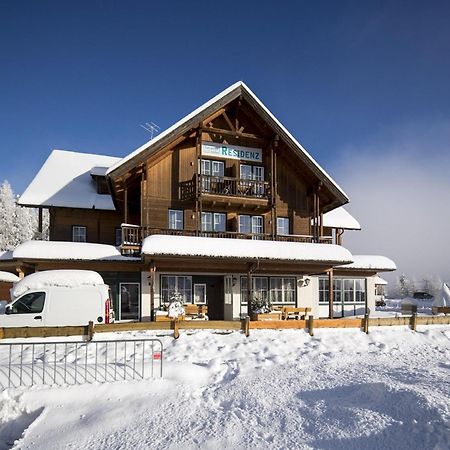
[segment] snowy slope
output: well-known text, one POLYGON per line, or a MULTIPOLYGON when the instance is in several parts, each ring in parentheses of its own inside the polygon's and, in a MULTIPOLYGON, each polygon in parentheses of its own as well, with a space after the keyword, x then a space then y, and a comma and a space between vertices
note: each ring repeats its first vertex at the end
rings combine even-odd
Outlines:
MULTIPOLYGON (((65 448, 88 449, 285 449, 289 448, 356 449, 446 449, 450 440, 450 327, 420 327, 416 334, 405 327, 376 328, 368 336, 358 330, 318 330, 313 338, 301 330, 253 331, 248 339, 240 333, 225 334, 211 331, 183 332, 177 342, 166 332, 139 334, 143 336, 160 336, 164 343, 166 355, 163 380, 124 382, 106 385, 10 390, 0 394, 0 448, 5 448, 16 439, 15 449, 58 449, 65 448)), ((131 333, 123 333, 122 337, 131 337, 131 333)), ((4 349, 0 359, 7 357, 4 349)))

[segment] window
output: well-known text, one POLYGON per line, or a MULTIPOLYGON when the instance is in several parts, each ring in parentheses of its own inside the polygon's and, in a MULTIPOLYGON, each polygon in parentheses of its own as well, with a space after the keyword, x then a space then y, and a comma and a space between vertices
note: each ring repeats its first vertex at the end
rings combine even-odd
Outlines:
POLYGON ((172 300, 179 294, 181 297, 183 303, 192 303, 192 276, 177 276, 161 275, 161 299, 162 303, 168 303, 172 300))
POLYGON ((119 246, 122 245, 122 229, 120 228, 116 228, 115 231, 115 246, 119 246))
POLYGON ((280 235, 290 235, 289 218, 283 217, 282 217, 278 217, 277 220, 277 234, 280 235))
POLYGON ((226 213, 220 213, 202 212, 202 231, 211 231, 222 232, 226 231, 226 213))
POLYGON ((243 193, 252 195, 257 196, 264 196, 264 168, 265 167, 261 166, 242 164, 240 166, 240 180, 252 180, 257 182, 257 183, 241 181, 241 185, 240 189, 243 193))
POLYGON ((295 288, 296 284, 295 282, 295 278, 271 277, 270 280, 270 295, 271 303, 284 303, 295 304, 295 288))
POLYGON ((41 313, 43 310, 45 299, 45 292, 32 292, 21 297, 14 302, 11 306, 10 310, 11 314, 26 314, 41 313))
MULTIPOLYGON (((364 303, 366 298, 365 281, 364 279, 347 279, 335 278, 333 281, 333 303, 339 304, 343 303, 364 303)), ((322 277, 324 278, 319 278, 319 303, 329 303, 328 282, 328 278, 322 277)))
POLYGON ((202 185, 203 191, 207 192, 211 191, 212 183, 215 188, 218 180, 211 180, 210 176, 211 177, 217 177, 224 178, 224 162, 222 161, 207 160, 201 159, 201 166, 200 171, 202 175, 206 175, 208 177, 202 178, 202 185))
POLYGON ((178 230, 184 230, 183 211, 181 210, 175 210, 169 209, 169 215, 168 219, 169 223, 169 229, 178 230))
MULTIPOLYGON (((253 296, 258 299, 264 301, 268 301, 268 277, 252 277, 253 292, 253 296)), ((241 303, 246 304, 247 302, 247 277, 241 277, 241 303)))
POLYGON ((263 234, 264 230, 263 223, 263 216, 259 216, 239 215, 239 233, 248 234, 263 234))
POLYGON ((72 241, 75 242, 86 242, 87 240, 87 235, 86 228, 87 227, 83 226, 74 225, 73 227, 72 225, 72 241))
POLYGON ((194 304, 206 304, 206 284, 194 284, 194 304))

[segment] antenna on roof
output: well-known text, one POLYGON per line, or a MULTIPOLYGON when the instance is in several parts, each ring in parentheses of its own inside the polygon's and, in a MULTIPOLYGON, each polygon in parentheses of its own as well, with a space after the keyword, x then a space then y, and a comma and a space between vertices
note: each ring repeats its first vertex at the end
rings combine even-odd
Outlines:
POLYGON ((151 134, 151 139, 153 139, 154 135, 158 134, 160 130, 160 127, 156 124, 153 122, 146 122, 145 124, 141 125, 139 125, 151 134))

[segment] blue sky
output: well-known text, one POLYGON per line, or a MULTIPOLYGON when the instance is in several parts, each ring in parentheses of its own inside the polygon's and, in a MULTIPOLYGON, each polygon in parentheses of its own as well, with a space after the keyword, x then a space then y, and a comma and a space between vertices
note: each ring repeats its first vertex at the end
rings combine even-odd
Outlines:
POLYGON ((128 2, 96 1, 32 2, 0 1, 0 150, 2 157, 0 180, 8 179, 17 193, 22 192, 51 150, 57 148, 122 156, 139 146, 150 137, 139 125, 150 120, 165 128, 233 82, 243 79, 311 153, 332 173, 344 147, 361 145, 382 130, 414 121, 432 121, 450 116, 450 93, 448 87, 450 76, 450 29, 447 25, 450 9, 449 2, 245 1, 217 5, 201 1, 128 2))
POLYGON ((350 210, 363 224, 363 232, 346 235, 343 243, 354 253, 383 253, 396 259, 400 271, 421 275, 431 273, 450 280, 450 235, 447 228, 450 218, 450 86, 450 1, 246 1, 218 3, 202 1, 28 1, 0 1, 0 181, 8 178, 16 193, 22 193, 53 148, 121 156, 128 154, 151 137, 140 125, 151 120, 164 129, 237 80, 243 80, 351 196, 350 210))

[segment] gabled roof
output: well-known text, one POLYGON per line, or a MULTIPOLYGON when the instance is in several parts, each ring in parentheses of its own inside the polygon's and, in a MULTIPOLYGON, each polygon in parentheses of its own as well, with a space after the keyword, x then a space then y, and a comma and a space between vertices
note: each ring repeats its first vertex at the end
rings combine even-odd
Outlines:
POLYGON ((279 135, 298 155, 316 176, 324 182, 328 187, 340 200, 341 204, 348 203, 348 197, 345 193, 331 177, 275 117, 254 93, 241 80, 229 87, 207 102, 143 145, 110 167, 107 173, 110 177, 118 176, 133 168, 137 165, 145 160, 151 154, 164 146, 169 144, 184 133, 195 127, 203 120, 222 107, 240 96, 248 101, 252 106, 279 135))
POLYGON ((353 230, 361 230, 361 227, 359 223, 347 210, 342 207, 340 207, 328 212, 323 215, 323 224, 325 227, 346 229, 353 230))
MULTIPOLYGON (((18 203, 25 206, 51 206, 108 210, 115 210, 112 200, 110 195, 98 195, 96 184, 91 175, 91 171, 98 175, 101 168, 110 167, 121 159, 115 157, 59 150, 53 150, 33 180, 21 196, 18 203)), ((103 168, 103 175, 107 171, 103 168)))

